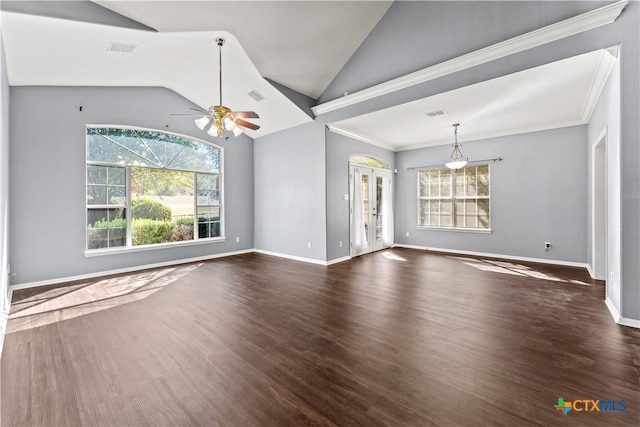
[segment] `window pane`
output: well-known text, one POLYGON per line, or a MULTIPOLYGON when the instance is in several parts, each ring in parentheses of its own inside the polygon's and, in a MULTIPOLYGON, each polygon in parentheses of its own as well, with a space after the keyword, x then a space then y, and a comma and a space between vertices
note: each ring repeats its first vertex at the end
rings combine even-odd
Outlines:
POLYGON ((361 165, 387 169, 389 165, 379 160, 368 156, 360 155, 351 155, 348 162, 361 165))
POLYGON ((87 184, 106 184, 107 180, 106 175, 107 177, 106 167, 102 166, 94 165, 87 165, 87 184))
POLYGON ((99 249, 108 247, 108 236, 107 229, 99 229, 89 228, 87 236, 87 249, 99 249))
POLYGON ((477 179, 478 196, 489 196, 489 165, 484 165, 482 166, 478 166, 478 181, 477 179))
POLYGON ((451 184, 450 179, 448 176, 447 178, 442 180, 441 195, 443 197, 451 197, 451 184))
POLYGON ((207 172, 219 172, 221 157, 220 149, 208 144, 177 135, 154 131, 133 129, 113 128, 87 128, 87 160, 97 162, 134 166, 143 166, 152 168, 207 172))
POLYGON ((87 205, 107 205, 107 187, 103 185, 87 185, 87 205))
POLYGON ((126 204, 125 187, 117 187, 109 186, 107 189, 108 200, 108 204, 113 205, 122 205, 126 204))
POLYGON ((434 175, 431 176, 431 177, 429 185, 429 193, 430 197, 439 197, 440 195, 440 179, 439 175, 434 175))
POLYGON ((478 166, 471 166, 455 171, 447 169, 423 171, 419 172, 418 181, 420 197, 430 197, 430 200, 419 199, 418 225, 464 228, 490 228, 490 217, 489 208, 490 202, 488 198, 490 189, 489 165, 482 165, 478 166), (453 177, 453 186, 450 182, 453 177), (479 200, 475 197, 484 197, 479 200))
POLYGON ((419 225, 431 225, 430 222, 430 214, 429 216, 430 208, 430 201, 428 200, 420 200, 419 221, 419 225))
POLYGON ((487 199, 480 199, 477 204, 478 216, 478 228, 490 228, 490 201, 487 199))
POLYGON ((126 229, 125 210, 118 207, 118 209, 89 209, 87 217, 87 249, 94 249, 126 246, 126 229))
POLYGON ((429 192, 430 176, 429 171, 419 171, 418 174, 419 174, 420 196, 423 197, 427 197, 429 196, 429 192))
POLYGON ((194 173, 180 171, 143 168, 131 168, 131 188, 135 195, 132 199, 132 245, 146 245, 193 239, 194 205, 194 173))
POLYGON ((107 167, 108 179, 108 184, 112 185, 125 186, 125 169, 121 167, 107 167))
POLYGON ((219 174, 221 168, 222 154, 220 147, 176 135, 150 130, 99 127, 87 129, 87 161, 105 163, 106 165, 87 164, 87 228, 89 249, 127 245, 127 227, 131 228, 132 245, 146 245, 176 241, 194 240, 195 225, 199 222, 195 206, 201 204, 203 208, 203 236, 219 236, 221 228, 221 178, 219 174), (127 225, 125 207, 131 195, 131 223, 127 225), (90 207, 95 205, 113 206, 113 209, 95 209, 90 207), (196 173, 199 181, 196 192, 196 173))
POLYGON ((466 196, 476 196, 476 169, 478 169, 474 167, 465 169, 466 185, 466 196))
POLYGON ((455 174, 455 186, 454 188, 455 196, 459 197, 463 197, 465 194, 465 189, 466 179, 464 171, 465 171, 463 168, 462 170, 458 170, 455 174))
POLYGON ((212 174, 197 174, 197 205, 219 205, 220 203, 219 176, 212 174))
POLYGON ((455 226, 458 227, 465 227, 465 204, 463 200, 456 200, 455 203, 455 226))

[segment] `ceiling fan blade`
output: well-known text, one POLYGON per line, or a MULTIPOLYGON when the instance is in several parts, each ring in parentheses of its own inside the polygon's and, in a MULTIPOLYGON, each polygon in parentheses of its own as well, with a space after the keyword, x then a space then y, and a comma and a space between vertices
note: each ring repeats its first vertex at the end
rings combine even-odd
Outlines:
POLYGON ((207 112, 209 111, 201 108, 189 108, 192 110, 201 112, 205 113, 209 113, 207 112))
POLYGON ((245 127, 252 130, 257 130, 261 127, 252 123, 247 122, 241 119, 234 119, 235 123, 240 126, 245 127))
POLYGON ((236 118, 259 118, 258 114, 252 111, 233 111, 231 114, 236 118))
POLYGON ((177 114, 173 113, 175 114, 171 114, 171 116, 175 116, 192 117, 200 117, 205 116, 207 115, 203 113, 199 114, 177 114))

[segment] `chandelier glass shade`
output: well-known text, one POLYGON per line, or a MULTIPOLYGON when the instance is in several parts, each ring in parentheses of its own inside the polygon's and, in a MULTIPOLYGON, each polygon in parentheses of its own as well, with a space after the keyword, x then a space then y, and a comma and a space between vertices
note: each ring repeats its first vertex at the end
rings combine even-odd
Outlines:
POLYGON ((460 147, 462 146, 458 143, 457 136, 457 130, 459 125, 461 124, 457 123, 453 124, 455 131, 454 129, 455 142, 453 146, 453 151, 449 160, 445 161, 445 166, 452 170, 456 170, 464 167, 468 162, 468 158, 464 157, 461 152, 460 147))

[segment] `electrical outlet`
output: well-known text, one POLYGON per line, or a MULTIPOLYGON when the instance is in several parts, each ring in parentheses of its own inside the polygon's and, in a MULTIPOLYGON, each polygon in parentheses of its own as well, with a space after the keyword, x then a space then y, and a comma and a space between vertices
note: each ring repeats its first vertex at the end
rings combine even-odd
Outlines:
POLYGON ((343 242, 341 241, 339 241, 339 247, 342 248, 343 246, 343 242))
POLYGON ((239 243, 240 242, 240 238, 238 237, 236 237, 236 243, 239 243))
POLYGON ((309 249, 312 248, 312 243, 309 241, 307 245, 309 249))
POLYGON ((406 232, 405 236, 408 237, 410 236, 410 233, 408 232, 406 232))
POLYGON ((545 242, 544 247, 545 247, 545 251, 548 252, 550 251, 551 247, 551 243, 549 242, 545 242))

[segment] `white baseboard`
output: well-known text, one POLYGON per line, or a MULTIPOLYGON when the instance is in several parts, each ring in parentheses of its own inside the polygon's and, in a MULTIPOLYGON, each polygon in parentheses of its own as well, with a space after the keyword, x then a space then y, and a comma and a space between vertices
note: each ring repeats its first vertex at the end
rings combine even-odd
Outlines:
POLYGON ((347 261, 353 258, 350 256, 346 256, 344 257, 338 258, 328 261, 327 261, 326 265, 331 265, 346 261, 347 261))
POLYGON ((605 304, 607 307, 615 322, 618 323, 621 317, 618 311, 612 301, 607 297, 605 300, 605 304))
POLYGON ((640 328, 640 320, 621 317, 619 312, 612 301, 608 298, 606 298, 605 303, 615 322, 620 325, 625 326, 636 328, 640 328))
POLYGON ((535 258, 531 257, 525 257, 501 254, 488 253, 471 251, 428 247, 411 245, 397 244, 393 247, 397 247, 415 249, 438 252, 485 257, 511 260, 516 261, 520 261, 559 265, 589 269, 588 263, 583 263, 559 260, 535 258))
POLYGON ((105 276, 117 274, 126 273, 155 268, 165 267, 195 262, 204 261, 212 259, 237 255, 254 252, 253 248, 248 250, 235 251, 190 258, 151 264, 142 265, 112 270, 96 272, 80 275, 50 279, 39 281, 10 285, 10 291, 16 290, 62 283, 73 281, 90 279, 105 276))
POLYGON ((254 249, 253 251, 261 254, 283 258, 298 261, 315 264, 316 264, 325 266, 329 264, 325 261, 319 260, 303 257, 295 256, 277 252, 268 251, 260 249, 254 249))
POLYGON ((587 269, 589 274, 592 279, 595 279, 594 273, 592 268, 590 264, 587 263, 586 266, 587 269))
POLYGON ((13 290, 9 287, 7 298, 7 308, 4 307, 0 308, 0 360, 2 356, 3 347, 6 330, 9 312, 10 305, 11 303, 13 290))

